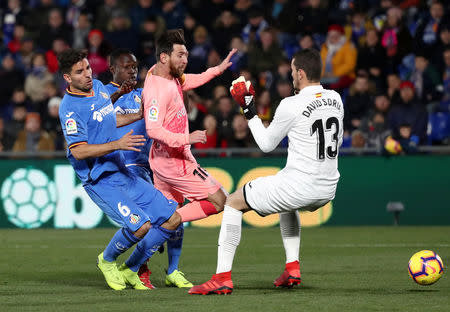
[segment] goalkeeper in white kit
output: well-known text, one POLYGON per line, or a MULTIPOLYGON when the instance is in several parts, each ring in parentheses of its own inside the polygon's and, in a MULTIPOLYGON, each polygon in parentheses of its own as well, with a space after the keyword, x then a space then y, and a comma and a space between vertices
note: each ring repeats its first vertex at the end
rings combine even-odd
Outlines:
POLYGON ((264 152, 271 152, 287 134, 289 141, 288 153, 286 166, 274 176, 261 177, 249 182, 229 196, 226 201, 218 243, 218 261, 216 273, 210 280, 203 284, 191 288, 188 294, 230 294, 233 290, 231 272, 234 255, 241 238, 242 214, 252 209, 262 216, 279 213, 282 238, 286 253, 286 262, 285 269, 281 276, 275 280, 274 285, 278 287, 291 287, 301 282, 299 261, 300 231, 299 209, 314 211, 323 206, 334 198, 339 179, 338 160, 339 148, 342 142, 344 109, 340 95, 336 91, 324 89, 319 83, 322 70, 321 58, 318 52, 312 49, 304 49, 294 55, 291 64, 293 84, 297 94, 286 98, 281 101, 268 128, 264 127, 256 112, 254 105, 254 90, 250 83, 242 77, 234 81, 230 90, 233 97, 241 106, 253 136, 260 149, 264 152))

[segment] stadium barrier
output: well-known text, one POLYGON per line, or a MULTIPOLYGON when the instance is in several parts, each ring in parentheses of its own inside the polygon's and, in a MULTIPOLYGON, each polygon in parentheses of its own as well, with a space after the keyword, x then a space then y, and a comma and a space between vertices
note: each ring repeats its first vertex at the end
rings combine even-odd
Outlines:
MULTIPOLYGON (((386 208, 390 202, 401 202, 404 208, 399 217, 399 225, 450 225, 450 210, 448 206, 450 199, 450 155, 419 155, 417 156, 383 157, 379 156, 349 156, 340 158, 339 165, 341 176, 336 197, 333 201, 314 213, 302 212, 302 226, 333 225, 388 225, 394 223, 394 217, 386 208)), ((65 158, 57 159, 0 159, 0 228, 75 228, 86 229, 98 227, 110 227, 114 225, 90 199, 82 187, 71 166, 65 158)), ((199 163, 221 182, 227 191, 231 192, 257 177, 274 174, 285 165, 285 156, 253 158, 232 157, 199 158, 199 163)), ((278 215, 261 218, 255 212, 244 215, 244 223, 250 226, 263 227, 275 226, 278 222, 278 215)), ((206 227, 216 227, 220 225, 221 214, 204 220, 192 222, 191 226, 206 227)))

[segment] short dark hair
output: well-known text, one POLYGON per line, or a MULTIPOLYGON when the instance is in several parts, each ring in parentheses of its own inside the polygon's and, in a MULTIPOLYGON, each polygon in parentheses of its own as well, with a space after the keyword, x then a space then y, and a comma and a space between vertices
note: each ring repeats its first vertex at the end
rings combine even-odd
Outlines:
POLYGON ((356 78, 361 78, 369 80, 367 79, 369 79, 369 75, 364 71, 359 71, 356 76, 356 78))
POLYGON ((130 50, 122 48, 121 48, 114 50, 110 55, 109 59, 110 63, 110 67, 111 66, 115 65, 118 59, 123 55, 133 55, 133 54, 130 50))
POLYGON ((87 58, 87 53, 85 50, 77 49, 68 49, 58 54, 58 59, 59 67, 60 71, 64 74, 68 74, 71 72, 72 68, 73 65, 81 61, 86 58, 87 58))
POLYGON ((314 49, 303 49, 303 50, 296 52, 293 57, 294 61, 294 65, 297 70, 302 69, 306 74, 308 80, 312 82, 316 82, 320 81, 322 69, 322 62, 321 57, 318 51, 314 49))
POLYGON ((185 45, 186 43, 184 37, 184 31, 181 29, 176 29, 172 30, 168 30, 163 33, 157 40, 156 43, 156 55, 157 61, 159 61, 161 53, 165 53, 169 55, 172 53, 173 49, 173 45, 176 44, 185 45))

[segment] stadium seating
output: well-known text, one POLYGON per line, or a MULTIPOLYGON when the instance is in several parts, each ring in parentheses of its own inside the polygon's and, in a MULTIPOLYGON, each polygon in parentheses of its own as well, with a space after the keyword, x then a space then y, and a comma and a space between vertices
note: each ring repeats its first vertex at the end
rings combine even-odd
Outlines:
POLYGON ((434 143, 441 142, 449 138, 450 138, 450 112, 439 112, 437 113, 432 113, 429 115, 428 132, 428 138, 430 144, 434 143))

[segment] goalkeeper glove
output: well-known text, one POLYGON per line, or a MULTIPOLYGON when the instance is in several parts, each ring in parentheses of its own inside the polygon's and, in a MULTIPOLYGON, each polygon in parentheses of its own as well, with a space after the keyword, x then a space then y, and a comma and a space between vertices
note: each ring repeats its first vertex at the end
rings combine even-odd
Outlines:
POLYGON ((233 98, 241 107, 243 109, 244 115, 248 120, 254 117, 257 113, 254 103, 254 99, 255 93, 254 89, 250 81, 246 81, 244 77, 240 75, 240 77, 232 82, 232 86, 230 88, 230 92, 233 98))

